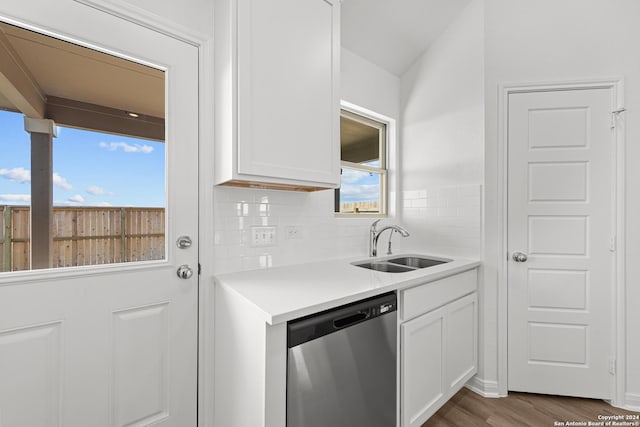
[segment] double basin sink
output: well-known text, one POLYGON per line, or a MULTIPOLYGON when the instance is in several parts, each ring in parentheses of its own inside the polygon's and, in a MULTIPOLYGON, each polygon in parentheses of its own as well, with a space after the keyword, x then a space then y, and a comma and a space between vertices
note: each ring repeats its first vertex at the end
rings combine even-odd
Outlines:
POLYGON ((377 271, 392 273, 399 273, 413 271, 438 265, 449 262, 452 260, 425 257, 424 256, 402 256, 372 261, 363 261, 351 263, 354 264, 352 265, 377 271))

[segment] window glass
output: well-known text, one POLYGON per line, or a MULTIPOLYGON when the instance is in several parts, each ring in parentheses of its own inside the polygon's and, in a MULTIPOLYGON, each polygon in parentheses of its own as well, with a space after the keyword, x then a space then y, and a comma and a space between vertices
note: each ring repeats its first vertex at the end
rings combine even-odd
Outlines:
POLYGON ((343 166, 341 173, 340 200, 340 213, 380 213, 381 185, 381 174, 351 169, 343 166))
POLYGON ((16 62, 31 75, 37 88, 44 96, 44 119, 52 120, 56 126, 56 136, 49 138, 48 134, 31 134, 25 130, 25 117, 41 120, 22 104, 13 104, 11 93, 3 93, 7 86, 0 86, 0 232, 0 272, 165 259, 165 175, 166 153, 164 140, 165 118, 164 104, 165 76, 163 71, 0 22, 0 29, 17 57, 16 62), (51 183, 51 203, 46 202, 48 186, 41 183, 51 183), (46 213, 50 205, 52 214, 46 213))
POLYGON ((382 215, 386 214, 386 180, 387 176, 386 163, 386 124, 347 110, 342 110, 341 115, 341 185, 335 194, 335 212, 342 214, 369 214, 382 215))
POLYGON ((351 116, 342 115, 341 118, 341 160, 353 163, 365 163, 379 161, 380 157, 380 129, 358 120, 351 116))

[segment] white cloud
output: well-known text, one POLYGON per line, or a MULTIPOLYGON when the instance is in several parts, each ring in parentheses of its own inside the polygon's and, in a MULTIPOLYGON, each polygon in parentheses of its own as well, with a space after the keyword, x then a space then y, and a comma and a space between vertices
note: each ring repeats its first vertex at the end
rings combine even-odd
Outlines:
POLYGON ((105 194, 105 190, 103 188, 96 186, 89 186, 86 190, 87 193, 94 195, 101 195, 105 194))
POLYGON ((345 185, 344 182, 340 189, 340 195, 342 199, 367 201, 372 200, 378 200, 380 196, 380 187, 374 184, 372 185, 345 185))
POLYGON ((153 147, 145 144, 129 144, 125 142, 100 142, 99 147, 107 149, 110 151, 115 151, 121 149, 126 153, 134 153, 139 152, 147 154, 152 152, 154 149, 153 147))
POLYGON ((14 181, 21 182, 27 182, 31 181, 31 175, 29 170, 21 167, 10 169, 4 168, 0 169, 0 176, 7 179, 14 181))
POLYGON ((342 168, 341 177, 341 181, 348 184, 357 182, 365 177, 369 175, 369 173, 352 169, 342 168))
POLYGON ((53 175, 53 184, 57 186, 66 190, 70 190, 72 189, 72 185, 68 183, 68 181, 63 177, 58 174, 58 173, 54 172, 53 175))
POLYGON ((70 197, 69 197, 68 201, 78 203, 84 203, 85 201, 84 197, 78 194, 70 197))
POLYGON ((0 194, 0 202, 7 203, 27 204, 30 203, 31 197, 30 195, 24 194, 0 194))
POLYGON ((93 195, 113 195, 113 193, 112 192, 108 192, 104 189, 98 186, 92 185, 88 187, 87 186, 86 192, 93 195))
POLYGON ((379 200, 380 196, 380 191, 379 178, 374 174, 367 172, 342 167, 340 195, 342 200, 347 201, 368 201, 379 200))
MULTIPOLYGON (((20 183, 27 182, 31 182, 31 174, 30 170, 20 167, 17 168, 9 169, 4 168, 0 170, 0 176, 10 180, 20 182, 20 183)), ((53 180, 53 184, 66 190, 72 190, 72 185, 67 181, 68 180, 57 173, 55 171, 52 176, 53 180)))

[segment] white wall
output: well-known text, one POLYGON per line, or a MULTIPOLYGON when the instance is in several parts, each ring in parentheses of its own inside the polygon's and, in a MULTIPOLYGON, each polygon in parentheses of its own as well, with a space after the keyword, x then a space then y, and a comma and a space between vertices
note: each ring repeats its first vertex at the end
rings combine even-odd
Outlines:
POLYGON ((397 119, 399 115, 399 87, 400 81, 398 77, 342 47, 341 54, 341 99, 366 108, 386 116, 397 119))
POLYGON ((401 78, 401 178, 403 190, 481 183, 483 178, 483 135, 484 131, 483 68, 483 2, 477 0, 470 3, 445 31, 401 78))
MULTIPOLYGON (((367 257, 368 241, 368 228, 373 219, 348 218, 335 218, 333 211, 334 193, 330 190, 311 193, 304 193, 224 187, 215 187, 214 192, 214 272, 220 273, 316 261, 321 259, 357 256, 367 257), (276 242, 274 246, 260 248, 252 247, 249 240, 251 227, 258 225, 272 225, 276 227, 276 242), (288 240, 286 231, 290 227, 297 227, 299 237, 288 240)), ((343 49, 341 61, 341 74, 342 98, 349 102, 392 118, 398 119, 399 79, 360 57, 343 49)))
MULTIPOLYGON (((485 194, 486 209, 485 230, 487 238, 485 244, 485 322, 490 325, 496 322, 495 314, 497 277, 498 243, 492 236, 498 236, 500 212, 496 202, 497 188, 497 138, 498 134, 497 99, 498 83, 562 81, 614 77, 625 77, 625 126, 626 130, 627 240, 627 293, 626 297, 628 334, 627 345, 627 403, 640 406, 640 312, 637 308, 640 302, 640 221, 640 170, 637 166, 640 160, 640 58, 638 54, 640 3, 636 0, 540 0, 534 1, 486 0, 485 19, 485 90, 486 95, 485 194)), ((485 354, 491 355, 496 346, 497 330, 488 328, 484 340, 485 354)), ((486 380, 496 379, 495 361, 486 360, 483 375, 486 380)))
POLYGON ((402 221, 413 235, 398 244, 403 248, 420 249, 445 255, 480 257, 481 242, 481 185, 483 178, 484 101, 483 96, 483 1, 477 0, 470 3, 442 34, 401 78, 400 97, 401 101, 400 176, 402 195, 402 221))

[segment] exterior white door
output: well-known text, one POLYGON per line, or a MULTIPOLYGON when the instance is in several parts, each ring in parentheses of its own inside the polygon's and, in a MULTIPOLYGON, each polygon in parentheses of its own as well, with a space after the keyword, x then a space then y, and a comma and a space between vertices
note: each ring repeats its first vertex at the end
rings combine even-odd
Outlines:
POLYGON ((542 91, 510 94, 508 116, 508 370, 508 389, 514 391, 610 399, 613 392, 609 363, 614 352, 612 343, 613 239, 613 211, 614 177, 612 172, 614 145, 611 127, 612 90, 602 89, 542 91))
POLYGON ((0 427, 169 426, 196 427, 197 383, 198 146, 198 49, 193 46, 71 0, 30 0, 1 3, 0 15, 1 20, 25 25, 118 55, 164 69, 166 77, 166 199, 165 255, 163 260, 19 272, 0 273, 0 427), (182 264, 193 267, 194 273, 190 279, 179 279, 175 271, 182 264), (194 242, 190 248, 178 249, 175 243, 179 235, 189 235, 194 242))

